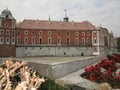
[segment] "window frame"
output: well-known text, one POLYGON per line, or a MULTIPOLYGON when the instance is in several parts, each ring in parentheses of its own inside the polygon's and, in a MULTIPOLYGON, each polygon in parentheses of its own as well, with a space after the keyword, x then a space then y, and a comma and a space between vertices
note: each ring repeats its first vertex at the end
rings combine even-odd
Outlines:
POLYGON ((10 36, 10 30, 6 30, 6 36, 10 36))
POLYGON ((6 37, 6 44, 10 44, 10 38, 8 37, 6 37))
POLYGON ((0 37, 0 44, 4 44, 4 38, 5 37, 0 37), (1 41, 2 39, 3 41, 1 41))
POLYGON ((28 35, 28 31, 26 29, 24 32, 24 35, 28 35))
POLYGON ((75 32, 75 36, 79 36, 79 32, 75 32))
POLYGON ((68 30, 66 33, 67 36, 70 36, 70 32, 68 30))
POLYGON ((24 44, 28 44, 28 37, 24 37, 24 44))
POLYGON ((50 31, 48 31, 48 36, 51 36, 52 34, 52 32, 50 31))
POLYGON ((85 36, 85 32, 82 32, 82 36, 85 36))

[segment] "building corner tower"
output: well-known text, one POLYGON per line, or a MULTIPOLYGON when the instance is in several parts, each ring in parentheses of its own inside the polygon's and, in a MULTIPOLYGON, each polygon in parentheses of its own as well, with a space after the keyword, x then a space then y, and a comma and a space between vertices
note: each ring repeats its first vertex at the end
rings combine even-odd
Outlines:
POLYGON ((16 21, 12 15, 11 11, 7 9, 4 9, 1 14, 0 17, 0 56, 5 57, 15 56, 16 51, 15 46, 15 35, 16 37, 15 32, 15 27, 16 21))

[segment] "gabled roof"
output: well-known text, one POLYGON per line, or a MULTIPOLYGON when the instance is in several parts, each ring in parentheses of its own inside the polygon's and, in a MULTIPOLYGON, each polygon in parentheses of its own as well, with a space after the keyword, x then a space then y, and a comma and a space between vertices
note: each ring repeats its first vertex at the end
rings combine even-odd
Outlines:
POLYGON ((37 29, 50 30, 48 29, 53 30, 94 30, 97 28, 89 22, 88 21, 80 22, 72 22, 74 21, 71 22, 57 21, 41 20, 24 20, 16 26, 18 27, 16 28, 21 29, 31 29, 33 30, 37 29))

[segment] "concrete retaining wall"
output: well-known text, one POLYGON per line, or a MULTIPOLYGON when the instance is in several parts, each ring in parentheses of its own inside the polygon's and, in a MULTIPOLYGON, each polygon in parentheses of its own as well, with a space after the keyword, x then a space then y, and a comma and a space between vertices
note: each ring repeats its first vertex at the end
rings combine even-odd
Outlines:
POLYGON ((64 76, 68 74, 78 70, 85 67, 98 61, 102 59, 104 56, 98 56, 100 57, 96 56, 94 58, 90 58, 81 60, 77 60, 69 62, 57 64, 51 64, 53 65, 49 64, 41 64, 33 62, 30 62, 29 64, 31 68, 37 71, 39 71, 37 72, 44 76, 46 76, 52 79, 56 79, 64 76))

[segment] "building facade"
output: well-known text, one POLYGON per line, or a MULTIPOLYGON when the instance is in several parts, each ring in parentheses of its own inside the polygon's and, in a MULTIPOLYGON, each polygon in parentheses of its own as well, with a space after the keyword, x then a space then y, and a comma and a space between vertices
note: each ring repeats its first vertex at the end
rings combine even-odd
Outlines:
POLYGON ((111 50, 114 50, 114 52, 112 53, 115 53, 114 46, 113 45, 114 48, 108 47, 114 43, 114 39, 113 41, 111 40, 115 38, 108 32, 108 30, 104 28, 97 28, 89 22, 88 21, 80 22, 70 22, 68 17, 66 15, 63 20, 63 21, 40 20, 23 20, 22 22, 18 23, 16 23, 16 21, 12 15, 12 14, 9 9, 5 9, 1 14, 0 19, 0 56, 16 56, 20 57, 27 56, 71 56, 90 55, 95 55, 108 54, 110 49, 111 50), (106 52, 105 48, 108 48, 108 52, 106 52))

